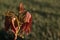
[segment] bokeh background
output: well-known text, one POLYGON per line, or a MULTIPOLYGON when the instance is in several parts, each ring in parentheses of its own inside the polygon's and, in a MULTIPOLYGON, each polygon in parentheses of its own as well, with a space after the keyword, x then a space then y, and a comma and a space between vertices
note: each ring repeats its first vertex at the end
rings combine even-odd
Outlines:
POLYGON ((19 5, 20 2, 23 2, 24 4, 25 9, 30 12, 33 18, 32 26, 32 30, 29 36, 25 38, 28 40, 60 40, 60 0, 0 0, 0 29, 4 28, 4 14, 7 10, 11 10, 15 12, 16 16, 18 14, 18 10, 17 9, 19 5))

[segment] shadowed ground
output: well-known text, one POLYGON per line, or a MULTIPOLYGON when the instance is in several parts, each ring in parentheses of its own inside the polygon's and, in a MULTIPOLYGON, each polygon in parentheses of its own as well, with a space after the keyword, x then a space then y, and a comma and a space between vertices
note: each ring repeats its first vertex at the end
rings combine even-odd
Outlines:
MULTIPOLYGON (((8 33, 3 30, 0 30, 0 40, 14 40, 14 34, 12 33, 8 33)), ((24 40, 22 38, 18 36, 17 39, 18 40, 24 40)))

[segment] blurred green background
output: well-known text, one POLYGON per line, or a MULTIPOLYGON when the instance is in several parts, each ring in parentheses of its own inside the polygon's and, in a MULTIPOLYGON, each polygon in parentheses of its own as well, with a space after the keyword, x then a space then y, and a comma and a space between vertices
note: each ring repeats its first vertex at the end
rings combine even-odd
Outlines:
POLYGON ((23 2, 24 4, 25 9, 29 11, 31 14, 33 18, 32 26, 32 30, 30 35, 27 37, 26 38, 26 39, 31 40, 60 40, 60 0, 0 0, 0 29, 4 28, 4 15, 3 17, 4 13, 8 10, 11 10, 15 12, 16 16, 18 13, 17 7, 18 7, 20 2, 23 2))

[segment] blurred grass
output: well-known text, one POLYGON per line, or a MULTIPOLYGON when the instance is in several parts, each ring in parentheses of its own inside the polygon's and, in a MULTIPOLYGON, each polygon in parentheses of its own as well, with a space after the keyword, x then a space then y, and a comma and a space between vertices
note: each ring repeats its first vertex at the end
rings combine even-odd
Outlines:
POLYGON ((0 26, 1 28, 0 29, 4 27, 4 19, 3 15, 7 10, 11 10, 15 12, 17 14, 18 13, 17 8, 18 7, 20 2, 23 2, 26 10, 28 10, 32 15, 33 19, 32 26, 32 30, 31 35, 30 35, 25 39, 32 40, 60 40, 60 0, 0 0, 0 26))

